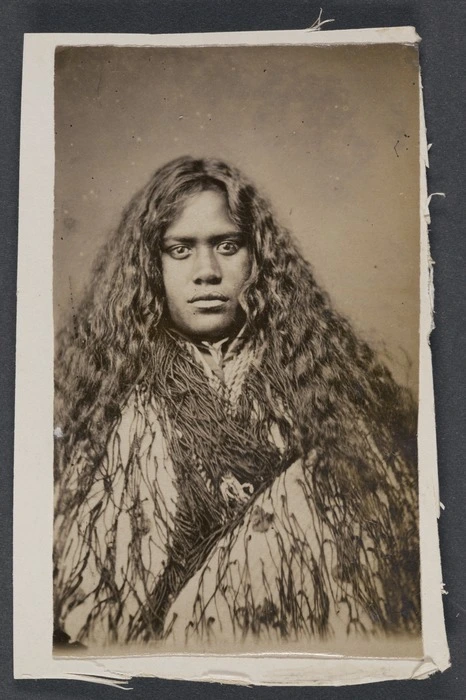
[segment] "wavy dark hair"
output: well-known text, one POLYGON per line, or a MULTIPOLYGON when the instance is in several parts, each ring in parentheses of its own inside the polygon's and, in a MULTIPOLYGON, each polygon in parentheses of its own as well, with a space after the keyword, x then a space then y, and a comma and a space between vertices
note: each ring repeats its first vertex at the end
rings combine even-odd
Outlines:
MULTIPOLYGON (((311 449, 319 455, 312 475, 317 509, 340 538, 340 577, 350 577, 356 555, 350 521, 362 522, 368 531, 376 528, 390 560, 378 564, 387 569, 386 610, 377 614, 388 622, 399 618, 401 606, 407 627, 416 627, 419 614, 417 532, 417 494, 416 403, 408 390, 398 384, 367 343, 356 334, 349 321, 338 313, 316 281, 309 263, 304 259, 289 233, 277 221, 268 202, 240 171, 218 160, 181 157, 158 169, 144 188, 132 199, 117 229, 99 256, 90 286, 73 320, 58 334, 55 371, 56 423, 63 435, 56 449, 57 478, 78 443, 97 462, 103 452, 112 427, 118 419, 124 402, 138 384, 146 381, 155 393, 170 400, 175 352, 166 335, 167 320, 161 265, 161 244, 165 231, 175 221, 189 196, 211 188, 224 193, 231 218, 246 235, 252 259, 251 274, 242 292, 241 303, 245 313, 247 333, 257 348, 262 348, 261 365, 255 380, 260 398, 276 421, 284 421, 277 408, 277 395, 292 418, 296 452, 305 456, 311 449), (394 482, 381 487, 386 495, 383 506, 377 496, 385 468, 394 473, 394 482), (341 504, 337 515, 328 513, 336 500, 341 504), (399 589, 406 591, 406 602, 399 600, 399 589), (381 519, 380 508, 387 510, 381 519)), ((195 388, 199 395, 192 400, 202 407, 203 383, 194 369, 180 389, 185 395, 195 388)), ((207 412, 212 399, 209 395, 204 401, 207 412)))

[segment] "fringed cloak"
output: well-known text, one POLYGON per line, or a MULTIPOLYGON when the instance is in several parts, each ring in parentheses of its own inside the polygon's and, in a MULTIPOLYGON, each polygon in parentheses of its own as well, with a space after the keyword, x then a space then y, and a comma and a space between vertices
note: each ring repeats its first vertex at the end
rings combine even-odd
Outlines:
POLYGON ((83 449, 77 449, 58 482, 56 490, 54 605, 56 640, 71 639, 91 649, 117 644, 156 644, 184 651, 224 639, 235 643, 253 639, 263 651, 284 639, 304 642, 304 650, 312 650, 310 640, 402 632, 415 635, 420 631, 417 502, 416 485, 400 457, 383 458, 368 431, 365 443, 374 468, 365 477, 363 464, 355 486, 335 478, 321 467, 327 458, 314 448, 303 451, 285 397, 276 395, 274 416, 260 399, 261 358, 249 342, 239 344, 219 373, 203 358, 197 347, 178 338, 167 341, 175 359, 164 389, 147 381, 133 389, 112 431, 103 457, 96 464, 83 449), (187 370, 194 370, 195 382, 180 381, 187 370))

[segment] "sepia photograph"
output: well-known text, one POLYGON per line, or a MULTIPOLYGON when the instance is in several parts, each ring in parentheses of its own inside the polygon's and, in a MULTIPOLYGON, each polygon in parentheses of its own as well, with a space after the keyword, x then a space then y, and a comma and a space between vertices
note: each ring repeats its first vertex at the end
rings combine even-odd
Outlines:
POLYGON ((55 52, 54 93, 55 170, 53 268, 54 388, 53 652, 55 656, 158 653, 332 653, 357 656, 422 658, 418 480, 419 323, 420 305, 419 67, 417 45, 360 45, 346 46, 58 46, 55 52))

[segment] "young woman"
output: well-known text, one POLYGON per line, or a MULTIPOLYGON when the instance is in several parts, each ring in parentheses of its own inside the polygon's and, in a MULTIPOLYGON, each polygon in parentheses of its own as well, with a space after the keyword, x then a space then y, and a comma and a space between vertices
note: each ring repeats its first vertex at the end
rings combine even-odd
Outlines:
POLYGON ((91 648, 111 644, 183 641, 225 639, 321 639, 337 634, 420 633, 416 429, 416 407, 408 391, 397 384, 372 351, 332 307, 286 230, 277 223, 268 204, 239 171, 218 160, 182 157, 160 168, 132 201, 97 264, 90 289, 70 325, 59 334, 56 367, 56 481, 55 558, 55 643, 77 642, 91 648))

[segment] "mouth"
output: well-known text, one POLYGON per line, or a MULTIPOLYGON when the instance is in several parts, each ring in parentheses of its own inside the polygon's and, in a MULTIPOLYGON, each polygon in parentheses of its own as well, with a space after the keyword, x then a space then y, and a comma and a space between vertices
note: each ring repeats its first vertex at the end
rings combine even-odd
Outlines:
POLYGON ((222 308, 229 299, 225 295, 218 293, 206 293, 194 295, 190 300, 189 298, 188 303, 199 309, 214 310, 222 308))

